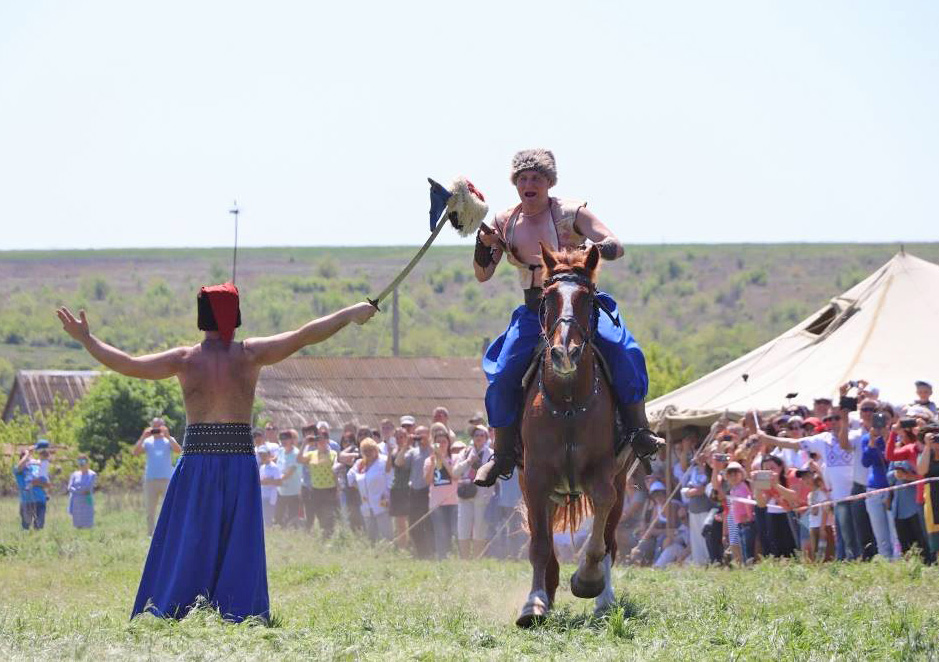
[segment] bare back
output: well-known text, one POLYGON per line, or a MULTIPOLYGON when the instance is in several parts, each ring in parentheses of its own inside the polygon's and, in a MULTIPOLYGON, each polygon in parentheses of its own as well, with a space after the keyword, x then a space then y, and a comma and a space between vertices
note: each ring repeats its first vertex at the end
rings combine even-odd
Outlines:
POLYGON ((232 342, 227 348, 221 340, 207 339, 198 345, 188 348, 177 376, 182 388, 188 423, 250 423, 257 382, 261 366, 245 348, 243 342, 232 342))

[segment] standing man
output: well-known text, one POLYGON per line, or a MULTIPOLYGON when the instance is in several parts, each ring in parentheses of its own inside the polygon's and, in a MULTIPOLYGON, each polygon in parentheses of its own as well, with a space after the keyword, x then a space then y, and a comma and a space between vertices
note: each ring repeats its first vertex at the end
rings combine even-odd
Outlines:
POLYGON ((147 611, 163 617, 182 618, 199 598, 203 598, 228 620, 239 621, 251 616, 269 619, 269 608, 260 484, 250 426, 256 386, 261 368, 285 359, 305 346, 326 340, 350 323, 364 324, 376 310, 365 301, 307 323, 299 329, 270 336, 234 342, 235 328, 241 324, 238 290, 232 283, 202 288, 197 298, 199 328, 205 332, 203 341, 197 344, 135 358, 93 336, 83 310, 77 318, 64 306, 56 311, 65 331, 106 367, 127 376, 157 380, 176 376, 181 385, 188 420, 182 456, 171 479, 151 543, 132 615, 147 611))
MULTIPOLYGON (((510 477, 517 463, 516 450, 523 394, 521 381, 542 335, 539 312, 545 274, 541 261, 541 245, 553 250, 574 249, 588 242, 598 245, 602 258, 613 261, 624 254, 618 238, 581 201, 565 200, 550 196, 549 191, 558 182, 554 155, 544 148, 519 151, 512 159, 510 178, 520 198, 520 205, 496 215, 494 231, 483 225, 478 233, 473 263, 477 281, 484 282, 491 278, 504 253, 517 270, 525 304, 515 310, 506 331, 489 346, 483 360, 483 369, 489 381, 486 397, 486 406, 490 424, 496 429, 492 459, 480 468, 474 482, 480 486, 492 486, 498 477, 510 477)), ((597 319, 595 342, 610 368, 619 413, 624 427, 625 443, 631 446, 638 457, 647 458, 656 451, 656 437, 648 428, 644 403, 648 388, 648 376, 642 351, 620 319, 616 303, 608 294, 597 292, 597 300, 609 314, 600 313, 597 319)))
POLYGON ((299 452, 297 448, 298 436, 297 431, 291 428, 280 432, 281 450, 276 459, 277 464, 282 474, 280 483, 278 487, 278 496, 276 506, 275 522, 282 527, 293 526, 298 521, 301 499, 301 472, 298 463, 299 452))
POLYGON ((144 480, 144 494, 147 517, 148 536, 153 536, 155 525, 157 508, 164 496, 174 469, 172 453, 182 453, 182 448, 173 437, 169 435, 164 420, 158 417, 151 420, 151 425, 143 430, 132 450, 133 455, 138 456, 145 453, 146 457, 144 480))
POLYGON ((413 445, 404 453, 399 453, 394 460, 394 467, 407 468, 409 472, 409 481, 408 524, 411 529, 410 536, 414 543, 416 557, 429 560, 434 552, 434 540, 432 524, 428 516, 430 487, 424 472, 425 461, 433 455, 429 430, 426 426, 417 426, 412 437, 413 445))
POLYGON ((22 451, 20 458, 14 469, 14 475, 20 492, 20 505, 21 525, 24 530, 34 529, 39 530, 44 528, 44 523, 48 498, 47 491, 50 484, 48 476, 49 450, 49 441, 40 438, 32 449, 27 448, 22 451), (34 449, 38 453, 38 459, 31 454, 34 449))

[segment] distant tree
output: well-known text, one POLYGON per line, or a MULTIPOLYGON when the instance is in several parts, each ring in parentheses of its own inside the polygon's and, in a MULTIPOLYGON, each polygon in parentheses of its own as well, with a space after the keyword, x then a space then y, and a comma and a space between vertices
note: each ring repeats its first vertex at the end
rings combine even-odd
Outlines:
POLYGON ((646 400, 650 400, 670 392, 688 383, 692 377, 692 369, 685 366, 677 356, 655 343, 647 343, 644 347, 645 356, 650 383, 650 389, 646 400))
POLYGON ((122 448, 136 441, 142 429, 156 416, 162 416, 173 434, 181 440, 185 418, 181 390, 176 380, 149 381, 134 379, 111 373, 107 373, 95 381, 79 405, 80 422, 76 431, 76 436, 79 448, 90 455, 98 469, 103 468, 106 462, 120 457, 122 448))

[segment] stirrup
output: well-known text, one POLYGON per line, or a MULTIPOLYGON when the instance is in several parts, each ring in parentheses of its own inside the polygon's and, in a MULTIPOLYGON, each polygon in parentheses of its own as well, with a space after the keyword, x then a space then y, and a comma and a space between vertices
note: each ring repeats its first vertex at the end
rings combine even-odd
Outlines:
POLYGON ((643 448, 638 448, 636 442, 638 437, 642 436, 647 438, 658 439, 658 438, 651 429, 645 427, 629 429, 621 438, 618 450, 621 452, 627 447, 631 448, 635 456, 641 463, 647 475, 651 474, 651 465, 650 460, 657 452, 661 442, 657 441, 650 448, 648 444, 643 444, 643 448), (647 437, 644 433, 648 433, 647 437))
POLYGON ((498 479, 508 480, 513 476, 516 464, 516 458, 512 455, 499 455, 493 454, 489 461, 493 463, 492 472, 486 474, 487 482, 481 482, 478 478, 474 480, 474 484, 480 487, 489 487, 495 484, 498 479), (503 462, 508 463, 509 467, 508 472, 503 471, 499 473, 495 473, 490 483, 489 479, 493 472, 500 468, 503 462))

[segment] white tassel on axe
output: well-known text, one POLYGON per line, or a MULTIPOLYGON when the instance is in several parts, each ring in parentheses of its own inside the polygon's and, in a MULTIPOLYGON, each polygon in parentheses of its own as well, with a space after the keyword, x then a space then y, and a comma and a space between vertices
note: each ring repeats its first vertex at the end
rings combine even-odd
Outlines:
POLYGON ((488 212, 488 206, 481 192, 465 177, 457 177, 448 189, 428 177, 431 188, 431 200, 430 219, 432 232, 418 252, 392 282, 376 297, 367 299, 376 309, 380 311, 379 305, 407 276, 423 256, 440 233, 445 224, 449 221, 461 236, 466 237, 476 232, 488 212))

